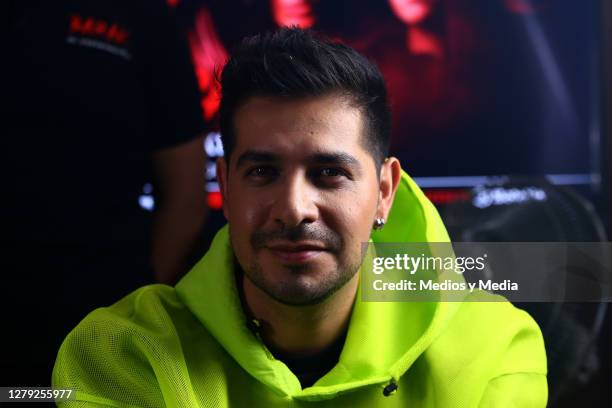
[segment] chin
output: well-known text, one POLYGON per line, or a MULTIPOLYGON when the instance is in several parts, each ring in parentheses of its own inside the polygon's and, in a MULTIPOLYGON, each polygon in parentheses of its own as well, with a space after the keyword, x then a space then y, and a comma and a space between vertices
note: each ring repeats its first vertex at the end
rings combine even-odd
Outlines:
POLYGON ((315 270, 307 265, 293 265, 267 270, 275 272, 261 279, 257 277, 251 277, 252 282, 269 296, 280 303, 288 305, 301 306, 312 305, 320 303, 336 292, 338 288, 331 282, 325 281, 324 277, 315 270))
POLYGON ((275 300, 280 303, 291 306, 309 306, 319 304, 323 302, 333 294, 331 291, 326 292, 322 292, 298 286, 291 287, 286 287, 273 291, 275 293, 267 293, 275 300))

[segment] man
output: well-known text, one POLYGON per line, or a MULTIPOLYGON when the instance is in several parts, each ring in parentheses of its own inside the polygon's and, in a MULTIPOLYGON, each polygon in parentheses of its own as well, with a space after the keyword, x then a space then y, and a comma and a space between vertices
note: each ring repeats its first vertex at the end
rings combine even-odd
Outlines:
POLYGON ((377 69, 353 50, 293 27, 247 39, 235 52, 222 72, 221 128, 226 157, 217 162, 228 226, 219 231, 207 255, 174 288, 158 285, 142 288, 111 307, 94 311, 68 336, 59 353, 52 380, 55 388, 75 387, 79 400, 102 405, 154 407, 295 406, 425 407, 480 406, 544 407, 546 402, 546 363, 540 331, 527 314, 504 302, 428 303, 361 302, 360 295, 361 244, 370 240, 403 242, 448 241, 448 237, 434 208, 407 175, 401 173, 398 159, 387 157, 390 121, 384 82, 377 69))

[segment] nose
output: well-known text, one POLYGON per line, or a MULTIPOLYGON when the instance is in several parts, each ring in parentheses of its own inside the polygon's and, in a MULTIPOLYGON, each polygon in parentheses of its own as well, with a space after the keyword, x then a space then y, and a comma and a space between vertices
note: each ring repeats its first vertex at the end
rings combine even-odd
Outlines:
POLYGON ((319 215, 317 201, 319 195, 317 189, 308 180, 305 176, 297 174, 289 176, 283 181, 279 190, 272 209, 271 216, 274 222, 282 225, 283 228, 290 228, 295 227, 303 223, 311 223, 316 221, 319 215))

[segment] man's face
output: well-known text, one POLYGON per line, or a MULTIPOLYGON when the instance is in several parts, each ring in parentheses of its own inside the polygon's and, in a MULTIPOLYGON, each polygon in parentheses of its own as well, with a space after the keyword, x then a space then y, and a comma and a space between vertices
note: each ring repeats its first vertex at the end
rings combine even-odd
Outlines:
POLYGON ((437 2, 437 0, 389 0, 390 5, 395 15, 406 24, 419 24, 428 18, 432 13, 437 2))
POLYGON ((235 147, 227 167, 222 159, 218 164, 218 172, 224 196, 224 212, 229 224, 231 241, 235 255, 247 278, 268 295, 284 304, 303 305, 319 303, 339 289, 355 275, 361 262, 361 243, 368 241, 377 212, 380 190, 374 159, 362 144, 362 116, 359 110, 350 106, 338 94, 320 97, 294 100, 275 98, 253 97, 238 109, 234 117, 235 147))

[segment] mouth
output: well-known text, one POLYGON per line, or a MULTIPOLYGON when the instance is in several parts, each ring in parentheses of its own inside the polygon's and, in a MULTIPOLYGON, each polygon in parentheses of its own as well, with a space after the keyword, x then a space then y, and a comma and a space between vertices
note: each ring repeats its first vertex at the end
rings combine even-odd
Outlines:
POLYGON ((323 253, 328 251, 325 246, 318 243, 280 243, 278 244, 268 245, 266 248, 276 257, 281 261, 295 264, 296 263, 304 263, 310 261, 323 253))

